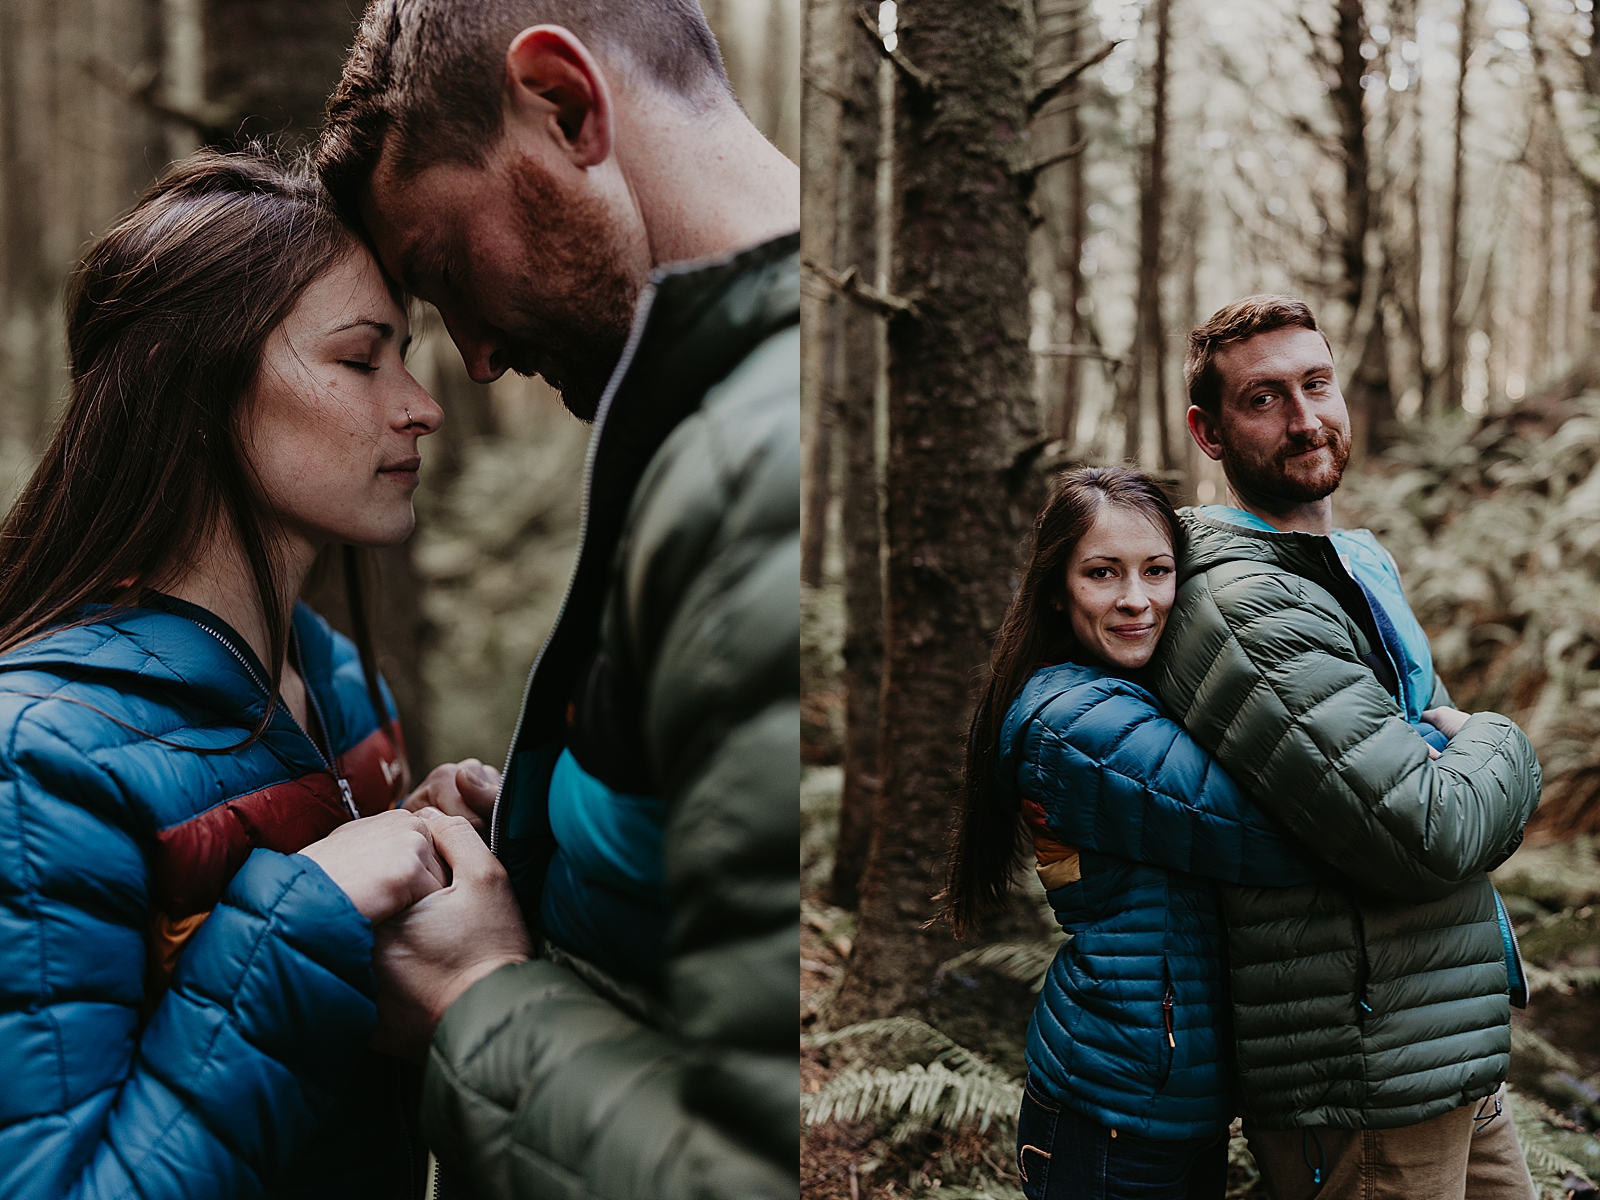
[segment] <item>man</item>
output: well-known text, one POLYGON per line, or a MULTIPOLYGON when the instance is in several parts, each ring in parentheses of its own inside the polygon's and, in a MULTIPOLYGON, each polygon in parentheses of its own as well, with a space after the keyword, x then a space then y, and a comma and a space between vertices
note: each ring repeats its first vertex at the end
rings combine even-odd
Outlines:
MULTIPOLYGON (((714 39, 694 0, 378 0, 368 9, 329 111, 316 162, 337 203, 367 232, 390 276, 437 307, 473 378, 488 383, 507 369, 544 375, 576 415, 596 422, 586 473, 582 546, 562 612, 534 667, 489 829, 501 869, 466 823, 427 815, 454 884, 378 935, 383 1034, 390 1046, 428 1053, 423 1122, 448 1178, 460 1171, 477 1197, 792 1196, 796 1190, 798 1081, 794 1026, 798 988, 798 171, 751 126, 730 91, 714 39)), ((469 810, 492 803, 495 775, 468 764, 425 796, 450 809, 457 787, 469 810)))
POLYGON ((1161 697, 1252 796, 1337 872, 1327 883, 1288 889, 1224 888, 1236 1044, 1247 1136, 1274 1200, 1308 1197, 1519 1197, 1535 1195, 1504 1100, 1511 991, 1525 992, 1509 921, 1485 873, 1514 851, 1540 793, 1539 767, 1526 737, 1503 716, 1456 713, 1433 670, 1427 640, 1406 602, 1395 563, 1368 532, 1335 529, 1331 501, 1349 456, 1349 422, 1328 344, 1307 306, 1286 296, 1256 296, 1229 305, 1189 335, 1189 430, 1204 453, 1224 465, 1231 503, 1183 511, 1189 543, 1157 675, 1161 697))

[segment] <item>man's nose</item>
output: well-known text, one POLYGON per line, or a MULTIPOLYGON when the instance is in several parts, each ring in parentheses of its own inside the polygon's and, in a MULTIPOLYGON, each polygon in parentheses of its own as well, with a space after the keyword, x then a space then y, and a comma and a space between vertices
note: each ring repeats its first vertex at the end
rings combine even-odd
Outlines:
POLYGON ((1292 435, 1305 435, 1315 433, 1320 429, 1321 423, 1309 398, 1300 389, 1294 389, 1288 399, 1288 432, 1292 435))
POLYGON ((462 319, 459 315, 442 313, 447 331, 458 350, 469 375, 477 384, 491 384, 507 370, 505 335, 501 331, 485 322, 462 319))

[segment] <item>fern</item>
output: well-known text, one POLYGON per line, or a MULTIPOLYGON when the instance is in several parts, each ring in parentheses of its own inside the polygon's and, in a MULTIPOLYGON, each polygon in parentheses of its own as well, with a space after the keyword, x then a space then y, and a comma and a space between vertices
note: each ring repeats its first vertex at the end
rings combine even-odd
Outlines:
POLYGON ((892 1017, 857 1024, 835 1031, 826 1031, 802 1036, 801 1045, 806 1048, 823 1047, 849 1041, 876 1037, 890 1041, 913 1040, 935 1056, 930 1061, 947 1067, 962 1075, 983 1075, 995 1081, 1014 1084, 1020 1088, 1020 1082, 985 1060, 969 1051, 934 1027, 918 1019, 905 1017, 892 1017))
POLYGON ((1508 1104, 1528 1167, 1541 1196, 1552 1195, 1561 1199, 1569 1195, 1565 1182, 1571 1175, 1592 1186, 1593 1182, 1586 1167, 1562 1151, 1557 1143, 1558 1129, 1554 1123, 1555 1114, 1537 1102, 1508 1087, 1508 1104))
POLYGON ((958 1071, 936 1062, 926 1065, 917 1062, 895 1071, 882 1068, 843 1071, 828 1081, 819 1091, 802 1094, 802 1115, 807 1124, 900 1117, 893 1135, 902 1138, 932 1127, 952 1130, 975 1123, 983 1133, 998 1118, 1003 1125, 1014 1121, 1023 1093, 1021 1082, 1000 1076, 998 1071, 958 1071))
POLYGON ((818 1091, 802 1094, 802 1115, 807 1124, 854 1121, 871 1118, 881 1123, 896 1120, 888 1139, 894 1143, 935 1127, 950 1130, 976 1123, 982 1133, 997 1119, 1005 1125, 1013 1124, 1022 1099, 1022 1081, 994 1066, 923 1021, 906 1017, 892 1017, 801 1037, 802 1047, 820 1047, 873 1038, 890 1042, 912 1042, 932 1059, 893 1069, 880 1066, 842 1071, 818 1091))
POLYGON ((1049 968, 1059 949, 1068 939, 1064 937, 1055 937, 1035 941, 1016 943, 996 943, 979 947, 947 961, 940 968, 941 972, 953 971, 965 966, 986 967, 1005 977, 1030 986, 1035 993, 1041 991, 1049 968))

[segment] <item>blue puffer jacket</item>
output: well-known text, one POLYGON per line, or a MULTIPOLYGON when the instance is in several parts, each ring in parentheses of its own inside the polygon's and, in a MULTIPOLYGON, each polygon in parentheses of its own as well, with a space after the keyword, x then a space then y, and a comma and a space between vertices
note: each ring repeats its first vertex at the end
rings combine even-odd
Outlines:
POLYGON ((1030 1023, 1026 1049, 1032 1086, 1054 1101, 1111 1128, 1149 1138, 1180 1139, 1214 1135, 1234 1116, 1223 929, 1215 881, 1274 888, 1312 881, 1312 862, 1275 828, 1142 686, 1095 667, 1067 663, 1038 670, 1008 710, 1002 733, 1001 778, 1018 796, 1031 831, 1050 905, 1070 940, 1056 953, 1030 1023))
POLYGON ((264 711, 266 671, 233 631, 206 610, 152 594, 142 608, 99 611, 94 623, 63 629, 0 658, 0 1072, 0 1198, 337 1196, 394 1198, 420 1193, 421 1145, 402 1110, 416 1096, 414 1071, 363 1050, 375 1022, 370 925, 319 867, 294 852, 345 821, 390 807, 402 787, 401 754, 371 710, 355 649, 303 605, 293 616, 298 660, 328 755, 280 707, 262 739, 232 754, 200 755, 185 747, 223 748, 246 737, 264 711))

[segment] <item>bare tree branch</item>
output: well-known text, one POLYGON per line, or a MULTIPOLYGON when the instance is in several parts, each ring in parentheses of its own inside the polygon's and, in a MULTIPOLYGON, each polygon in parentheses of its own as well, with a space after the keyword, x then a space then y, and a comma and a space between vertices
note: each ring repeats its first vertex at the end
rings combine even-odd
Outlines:
POLYGON ((858 268, 853 264, 840 273, 809 259, 802 262, 805 269, 837 291, 888 317, 904 315, 915 318, 921 315, 915 299, 895 295, 862 282, 858 268))
POLYGON ((1091 67, 1105 60, 1121 42, 1108 42, 1091 55, 1062 69, 1034 93, 1028 104, 1029 117, 1037 115, 1041 109, 1091 67))
POLYGON ((193 108, 175 106, 158 97, 157 90, 160 80, 159 67, 145 63, 131 71, 102 58, 90 56, 79 65, 84 72, 125 98, 148 109, 157 115, 190 127, 205 140, 227 135, 243 116, 235 106, 220 102, 208 102, 193 108))
POLYGON ((1083 152, 1091 139, 1086 135, 1075 144, 1062 152, 1047 156, 1023 168, 1018 174, 1030 177, 1034 177, 1050 166, 1075 158, 1083 152))
POLYGON ((916 66, 898 48, 890 50, 883 36, 879 31, 876 21, 864 10, 857 9, 857 16, 875 47, 915 86, 924 91, 933 91, 935 86, 934 77, 928 72, 916 66))
POLYGON ((1087 358, 1100 360, 1118 366, 1125 366, 1127 362, 1125 358, 1113 355, 1094 345, 1074 345, 1053 344, 1040 347, 1032 352, 1038 357, 1087 358))
POLYGON ((851 98, 835 87, 818 73, 808 68, 802 68, 801 75, 804 83, 846 107, 852 107, 851 98))

